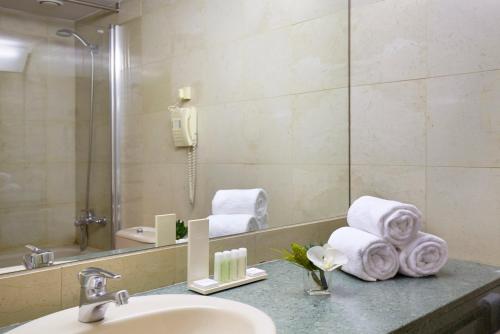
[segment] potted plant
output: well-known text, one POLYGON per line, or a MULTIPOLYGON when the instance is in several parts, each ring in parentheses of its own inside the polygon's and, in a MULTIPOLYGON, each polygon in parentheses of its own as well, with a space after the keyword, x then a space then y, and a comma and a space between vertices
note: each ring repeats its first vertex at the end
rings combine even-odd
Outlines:
POLYGON ((282 251, 283 259, 304 269, 303 283, 305 292, 310 295, 325 295, 330 294, 331 278, 331 273, 336 269, 347 263, 347 257, 341 252, 326 244, 322 246, 307 247, 293 242, 290 250, 286 249, 282 251))

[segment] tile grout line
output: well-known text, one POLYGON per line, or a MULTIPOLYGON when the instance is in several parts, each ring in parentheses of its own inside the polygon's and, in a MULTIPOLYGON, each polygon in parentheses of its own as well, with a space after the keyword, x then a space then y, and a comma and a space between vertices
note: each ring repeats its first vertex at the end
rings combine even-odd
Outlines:
POLYGON ((493 72, 500 71, 500 68, 495 68, 491 69, 477 71, 463 72, 438 75, 433 75, 414 78, 403 79, 397 80, 384 81, 372 82, 357 84, 353 84, 352 87, 361 87, 374 86, 386 84, 402 83, 416 81, 432 79, 447 78, 455 77, 460 76, 464 76, 476 74, 480 74, 493 72))

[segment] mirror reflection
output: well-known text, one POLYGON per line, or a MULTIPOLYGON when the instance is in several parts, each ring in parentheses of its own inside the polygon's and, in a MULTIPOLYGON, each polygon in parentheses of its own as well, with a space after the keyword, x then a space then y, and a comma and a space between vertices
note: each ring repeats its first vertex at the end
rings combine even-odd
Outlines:
POLYGON ((0 20, 12 22, 0 30, 0 274, 147 248, 187 242, 187 220, 209 217, 212 238, 335 218, 345 215, 348 201, 348 1, 297 1, 292 5, 265 0, 257 4, 241 0, 217 3, 188 0, 163 4, 154 10, 124 15, 73 5, 62 11, 57 8, 40 8, 37 3, 24 6, 8 3, 0 4, 0 20))

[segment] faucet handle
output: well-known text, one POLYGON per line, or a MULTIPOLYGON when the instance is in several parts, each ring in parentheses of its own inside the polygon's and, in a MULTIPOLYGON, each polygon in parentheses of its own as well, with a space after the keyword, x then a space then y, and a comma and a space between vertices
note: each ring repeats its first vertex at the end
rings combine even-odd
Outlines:
POLYGON ((90 267, 85 269, 78 273, 78 276, 81 286, 90 289, 105 288, 107 279, 117 279, 121 278, 121 274, 116 274, 106 270, 99 268, 94 267, 90 267))
POLYGON ((42 249, 37 247, 29 244, 24 246, 32 252, 30 254, 24 255, 23 260, 24 265, 27 269, 31 269, 49 266, 54 263, 54 252, 48 249, 42 249))
POLYGON ((30 244, 26 245, 25 244, 25 249, 26 248, 32 252, 32 253, 39 254, 50 252, 50 250, 46 249, 42 249, 30 244))

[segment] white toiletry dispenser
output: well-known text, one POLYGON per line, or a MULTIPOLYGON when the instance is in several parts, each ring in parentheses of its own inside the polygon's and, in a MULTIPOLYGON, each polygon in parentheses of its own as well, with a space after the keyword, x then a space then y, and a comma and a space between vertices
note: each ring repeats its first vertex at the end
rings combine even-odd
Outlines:
POLYGON ((246 264, 247 252, 246 248, 235 249, 230 251, 218 252, 214 254, 214 279, 209 278, 209 223, 208 219, 188 220, 188 266, 187 264, 188 278, 187 285, 190 290, 206 295, 230 288, 262 280, 267 278, 267 274, 263 269, 252 268, 246 269, 246 264))

